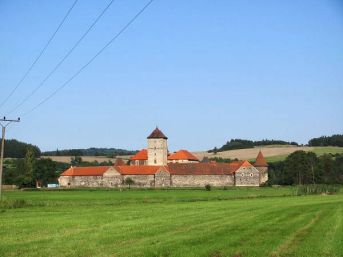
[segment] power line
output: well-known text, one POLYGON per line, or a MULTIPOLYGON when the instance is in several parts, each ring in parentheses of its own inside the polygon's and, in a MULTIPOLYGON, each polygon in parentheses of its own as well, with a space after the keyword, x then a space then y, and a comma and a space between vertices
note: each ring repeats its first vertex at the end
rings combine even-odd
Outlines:
POLYGON ((133 18, 131 18, 127 24, 113 37, 95 54, 92 58, 75 73, 66 81, 53 92, 39 103, 31 109, 22 115, 22 116, 26 116, 30 113, 32 112, 50 99, 66 86, 76 77, 89 65, 109 46, 124 32, 125 32, 130 25, 151 5, 154 0, 150 0, 133 18))
POLYGON ((72 53, 75 49, 82 41, 101 18, 109 8, 115 0, 111 0, 109 3, 96 18, 93 22, 73 46, 66 54, 40 83, 17 105, 6 114, 11 114, 24 104, 27 100, 35 94, 45 83, 56 71, 72 53))
POLYGON ((60 29, 71 12, 74 7, 78 1, 79 0, 75 0, 72 5, 68 10, 67 12, 60 23, 43 48, 25 73, 16 85, 5 99, 1 102, 0 107, 1 108, 9 99, 16 91, 28 75, 31 71, 40 58, 48 47, 54 38, 57 33, 60 29))

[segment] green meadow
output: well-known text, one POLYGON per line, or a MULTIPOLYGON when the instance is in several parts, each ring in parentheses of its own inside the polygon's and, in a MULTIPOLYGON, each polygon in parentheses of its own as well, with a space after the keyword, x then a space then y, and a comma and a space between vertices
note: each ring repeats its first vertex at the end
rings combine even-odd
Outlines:
POLYGON ((86 190, 4 191, 4 200, 0 207, 0 256, 166 256, 181 256, 194 257, 203 256, 220 257, 224 256, 246 257, 267 256, 328 257, 343 256, 343 192, 333 195, 319 195, 295 196, 295 189, 291 187, 277 188, 240 188, 216 189, 209 191, 201 189, 139 190, 86 190))

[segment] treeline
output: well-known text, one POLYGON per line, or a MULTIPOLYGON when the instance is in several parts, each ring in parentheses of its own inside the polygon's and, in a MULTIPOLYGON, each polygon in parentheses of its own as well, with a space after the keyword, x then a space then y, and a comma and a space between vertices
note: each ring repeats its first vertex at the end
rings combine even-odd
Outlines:
POLYGON ((80 149, 69 149, 65 150, 47 151, 42 153, 43 156, 106 156, 112 158, 117 156, 118 155, 132 155, 138 152, 129 150, 112 148, 96 148, 92 147, 94 148, 80 149))
POLYGON ((96 166, 113 166, 113 162, 109 160, 110 161, 105 161, 101 162, 95 161, 97 160, 91 162, 85 161, 84 162, 81 156, 74 156, 76 157, 71 157, 71 161, 70 162, 71 166, 83 167, 96 166))
POLYGON ((316 138, 311 139, 308 143, 309 146, 336 146, 343 147, 343 135, 337 134, 336 135, 328 136, 323 136, 316 138))
MULTIPOLYGON (((34 145, 18 141, 19 140, 12 139, 8 139, 10 140, 5 140, 5 146, 4 157, 7 158, 24 158, 28 149, 31 148, 35 157, 39 157, 41 154, 40 148, 34 145)), ((1 146, 1 142, 0 144, 1 146)))
POLYGON ((58 162, 54 161, 49 158, 43 158, 39 159, 35 158, 32 148, 28 148, 24 158, 8 159, 4 161, 4 176, 3 183, 10 185, 16 185, 21 188, 24 187, 34 187, 38 184, 39 186, 46 187, 48 183, 58 183, 57 180, 61 173, 67 169, 72 165, 73 166, 83 167, 88 166, 111 166, 114 164, 110 161, 99 162, 95 161, 91 162, 83 161, 81 156, 71 157, 70 164, 58 162))
POLYGON ((299 144, 295 142, 289 142, 281 140, 269 140, 265 139, 265 140, 256 141, 241 139, 232 139, 229 141, 221 147, 219 148, 215 147, 214 149, 207 151, 210 152, 215 152, 213 153, 230 150, 241 149, 254 148, 255 146, 274 145, 293 145, 297 146, 299 144))
POLYGON ((57 179, 62 171, 66 169, 70 166, 69 164, 61 163, 53 161, 50 159, 36 159, 32 148, 28 148, 24 158, 12 159, 8 159, 4 161, 3 180, 3 184, 16 185, 19 187, 35 187, 37 183, 41 186, 45 186, 49 183, 57 183, 57 179))
POLYGON ((343 154, 327 155, 323 155, 318 157, 314 152, 296 151, 291 154, 283 161, 269 163, 269 179, 268 184, 275 185, 292 185, 315 184, 343 184, 343 154))

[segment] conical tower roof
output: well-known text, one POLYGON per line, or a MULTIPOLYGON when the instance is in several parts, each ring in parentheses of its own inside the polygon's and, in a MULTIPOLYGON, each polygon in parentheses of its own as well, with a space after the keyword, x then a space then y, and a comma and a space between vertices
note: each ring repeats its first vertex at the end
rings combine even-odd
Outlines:
POLYGON ((166 139, 168 139, 163 133, 162 131, 157 128, 159 127, 156 127, 154 131, 146 138, 150 139, 154 139, 153 138, 157 139, 161 138, 166 139))
POLYGON ((268 165, 261 151, 260 150, 257 156, 256 160, 254 164, 255 167, 267 167, 268 165))

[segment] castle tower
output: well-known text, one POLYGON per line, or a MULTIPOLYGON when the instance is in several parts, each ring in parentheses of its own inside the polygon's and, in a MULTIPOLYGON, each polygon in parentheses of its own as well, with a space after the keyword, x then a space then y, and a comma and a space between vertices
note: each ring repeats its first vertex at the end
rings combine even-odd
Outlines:
POLYGON ((257 156, 256 160, 254 164, 254 166, 258 171, 259 169, 260 175, 260 184, 265 183, 267 180, 268 182, 268 165, 261 151, 260 150, 257 156))
POLYGON ((148 143, 148 159, 147 164, 149 165, 160 166, 167 165, 168 150, 167 143, 167 139, 168 139, 163 133, 163 132, 156 127, 156 129, 147 137, 148 143))

